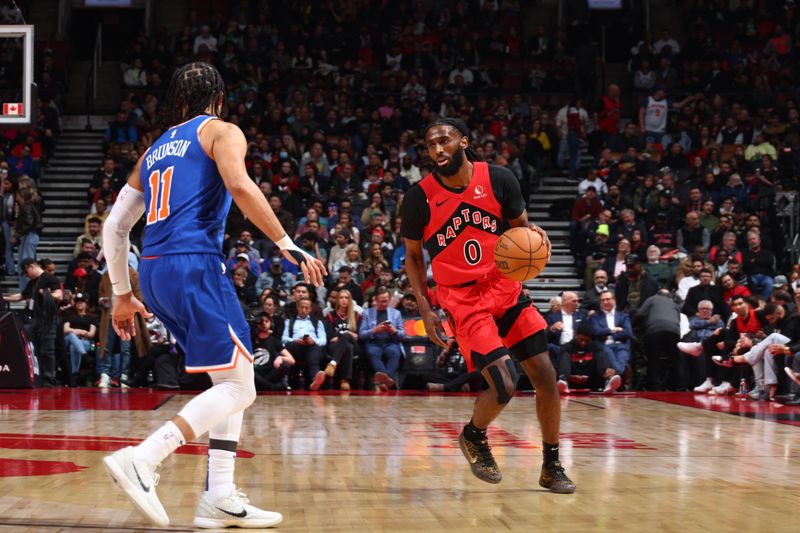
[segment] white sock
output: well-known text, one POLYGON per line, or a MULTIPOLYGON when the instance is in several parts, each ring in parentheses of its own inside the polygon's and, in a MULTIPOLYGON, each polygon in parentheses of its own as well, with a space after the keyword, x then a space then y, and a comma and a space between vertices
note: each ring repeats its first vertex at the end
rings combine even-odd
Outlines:
POLYGON ((229 496, 233 492, 234 484, 234 467, 236 452, 224 450, 209 448, 208 455, 208 466, 206 488, 206 496, 209 502, 214 503, 220 499, 229 496))
POLYGON ((134 448, 133 453, 135 459, 154 465, 158 465, 168 456, 179 447, 186 443, 185 439, 181 431, 172 421, 169 421, 148 437, 140 444, 134 448))
POLYGON ((703 384, 704 385, 713 385, 713 381, 712 378, 708 378, 708 376, 703 384))

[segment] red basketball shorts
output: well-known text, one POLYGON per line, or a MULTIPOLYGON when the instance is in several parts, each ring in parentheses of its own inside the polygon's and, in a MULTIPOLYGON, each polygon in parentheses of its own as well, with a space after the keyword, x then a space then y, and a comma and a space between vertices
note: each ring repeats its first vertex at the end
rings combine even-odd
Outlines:
POLYGON ((517 360, 521 361, 548 351, 546 335, 546 322, 532 302, 523 292, 521 283, 500 276, 460 287, 437 286, 437 295, 461 351, 467 361, 470 371, 482 368, 509 353, 517 360))

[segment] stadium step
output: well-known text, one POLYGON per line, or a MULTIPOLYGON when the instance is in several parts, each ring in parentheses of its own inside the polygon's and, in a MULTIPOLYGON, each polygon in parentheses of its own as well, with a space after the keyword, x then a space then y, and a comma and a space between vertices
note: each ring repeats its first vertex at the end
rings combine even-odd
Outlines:
MULTIPOLYGON (((102 162, 103 130, 86 131, 82 129, 69 129, 85 122, 85 117, 65 116, 63 119, 68 128, 63 130, 51 160, 40 181, 39 187, 45 200, 46 210, 43 214, 44 227, 37 250, 37 257, 52 259, 56 265, 56 273, 63 278, 66 274, 67 264, 71 261, 75 240, 83 231, 85 215, 90 212, 87 204, 86 191, 92 176, 102 162)), ((19 278, 6 276, 0 279, 0 290, 6 293, 17 292, 19 278)), ((98 121, 104 123, 107 119, 103 118, 98 121)))
MULTIPOLYGON (((582 298, 582 274, 577 272, 574 258, 570 251, 570 236, 569 229, 570 221, 565 219, 554 219, 550 214, 550 208, 554 201, 565 199, 574 200, 577 195, 577 182, 571 181, 564 177, 554 176, 547 176, 542 179, 537 191, 531 194, 528 200, 528 209, 529 221, 540 226, 547 232, 552 244, 552 254, 550 262, 543 272, 536 278, 525 283, 525 287, 529 290, 529 295, 542 312, 549 310, 549 300, 567 290, 575 291, 582 298)), ((584 154, 581 159, 583 164, 589 163, 592 159, 584 154)))

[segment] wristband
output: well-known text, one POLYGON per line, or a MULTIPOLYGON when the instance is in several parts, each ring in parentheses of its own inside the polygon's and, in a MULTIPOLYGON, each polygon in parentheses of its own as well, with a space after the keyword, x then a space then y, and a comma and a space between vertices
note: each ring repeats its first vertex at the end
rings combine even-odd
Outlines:
POLYGON ((287 234, 283 234, 285 235, 275 243, 279 248, 281 250, 285 250, 289 249, 296 248, 296 246, 292 240, 287 234))
POLYGON ((280 250, 289 252, 289 253, 298 265, 309 262, 313 258, 294 243, 289 236, 285 234, 280 240, 276 242, 280 250))

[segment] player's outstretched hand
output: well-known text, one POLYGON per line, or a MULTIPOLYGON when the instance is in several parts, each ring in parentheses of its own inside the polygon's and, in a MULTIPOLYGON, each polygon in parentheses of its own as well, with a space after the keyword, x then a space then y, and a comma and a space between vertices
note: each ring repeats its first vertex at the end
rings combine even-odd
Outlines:
POLYGON ((123 295, 118 295, 113 306, 112 313, 112 325, 114 330, 121 339, 127 341, 136 335, 135 323, 134 322, 135 314, 140 314, 146 318, 154 316, 145 309, 145 306, 131 293, 123 295))
POLYGON ((447 343, 440 337, 439 332, 442 331, 442 323, 440 317, 433 311, 429 311, 422 313, 422 317, 426 332, 431 341, 443 348, 447 348, 447 343))
POLYGON ((323 262, 317 259, 297 248, 290 248, 282 250, 283 255, 289 260, 300 267, 305 279, 310 282, 316 287, 321 287, 324 283, 324 277, 328 274, 323 262))
POLYGON ((547 261, 549 264, 551 257, 551 251, 552 247, 548 236, 545 230, 536 225, 537 224, 529 224, 530 229, 540 234, 543 240, 547 247, 548 253, 548 257, 547 261))

